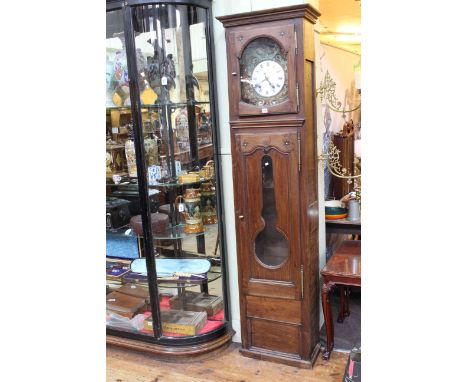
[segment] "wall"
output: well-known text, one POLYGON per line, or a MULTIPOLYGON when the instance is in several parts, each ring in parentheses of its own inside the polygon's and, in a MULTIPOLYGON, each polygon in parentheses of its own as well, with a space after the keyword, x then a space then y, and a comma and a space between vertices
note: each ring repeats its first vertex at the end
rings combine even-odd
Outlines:
MULTIPOLYGON (((215 19, 213 22, 214 26, 214 37, 216 61, 216 81, 218 101, 220 140, 222 158, 221 162, 223 174, 224 206, 226 233, 226 243, 228 259, 229 287, 232 325, 236 333, 233 340, 240 343, 240 321, 239 294, 237 274, 236 239, 233 198, 232 163, 229 118, 229 102, 227 90, 227 64, 225 36, 225 32, 221 23, 215 19)), ((232 1, 222 0, 213 0, 213 13, 214 17, 232 14, 299 4, 308 2, 318 9, 318 0, 309 1, 287 0, 236 0, 232 1)))
MULTIPOLYGON (((359 105, 360 99, 356 92, 355 85, 355 72, 354 67, 360 63, 360 55, 342 49, 327 45, 319 44, 316 54, 316 58, 320 65, 320 69, 317 73, 317 88, 328 70, 332 79, 335 81, 336 85, 335 93, 337 97, 346 107, 346 109, 352 109, 359 105)), ((331 130, 335 133, 341 130, 344 121, 341 114, 332 111, 330 112, 331 122, 331 130)), ((347 120, 351 118, 355 123, 360 121, 360 110, 345 115, 347 120)), ((322 103, 322 112, 325 112, 325 105, 322 103)))

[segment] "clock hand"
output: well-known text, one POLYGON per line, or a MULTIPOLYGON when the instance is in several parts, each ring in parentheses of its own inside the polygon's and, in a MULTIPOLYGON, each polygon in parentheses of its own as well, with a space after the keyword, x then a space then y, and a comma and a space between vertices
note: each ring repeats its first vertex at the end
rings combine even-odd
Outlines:
POLYGON ((262 82, 266 81, 265 80, 255 83, 253 81, 246 79, 241 79, 241 82, 244 82, 249 84, 254 87, 259 86, 262 82))
POLYGON ((265 75, 265 79, 273 89, 275 89, 274 85, 270 82, 269 78, 265 75))

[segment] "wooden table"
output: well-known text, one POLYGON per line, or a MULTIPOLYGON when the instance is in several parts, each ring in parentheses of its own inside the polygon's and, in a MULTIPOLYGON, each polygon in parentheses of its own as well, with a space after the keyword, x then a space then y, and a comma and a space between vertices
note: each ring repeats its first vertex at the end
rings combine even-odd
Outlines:
POLYGON ((346 219, 330 220, 326 219, 326 233, 349 234, 354 234, 361 235, 361 220, 354 221, 350 221, 346 219))
MULTIPOLYGON (((326 327, 327 343, 321 359, 328 360, 334 345, 334 334, 332 314, 329 298, 329 294, 335 285, 348 286, 361 286, 361 241, 344 241, 329 260, 325 267, 320 271, 323 278, 322 295, 322 305, 326 327)), ((349 316, 349 309, 343 304, 346 304, 342 287, 341 292, 341 308, 338 322, 342 322, 347 314, 349 316)))

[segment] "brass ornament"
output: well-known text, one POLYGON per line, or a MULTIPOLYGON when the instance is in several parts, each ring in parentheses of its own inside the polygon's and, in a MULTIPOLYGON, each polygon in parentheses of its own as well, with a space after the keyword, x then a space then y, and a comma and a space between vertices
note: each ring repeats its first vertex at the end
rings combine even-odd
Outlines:
POLYGON ((340 159, 340 150, 330 141, 327 152, 322 154, 318 156, 318 160, 322 161, 322 165, 325 170, 326 165, 331 174, 336 177, 344 179, 347 179, 349 184, 352 182, 352 179, 356 179, 361 177, 361 174, 353 175, 347 175, 351 173, 347 168, 341 166, 340 159))
POLYGON ((327 70, 325 76, 318 89, 316 89, 316 96, 320 96, 322 103, 326 103, 333 111, 341 113, 344 119, 346 113, 350 113, 358 110, 361 106, 361 104, 354 108, 346 111, 343 105, 337 98, 335 93, 336 87, 336 83, 332 78, 327 70))

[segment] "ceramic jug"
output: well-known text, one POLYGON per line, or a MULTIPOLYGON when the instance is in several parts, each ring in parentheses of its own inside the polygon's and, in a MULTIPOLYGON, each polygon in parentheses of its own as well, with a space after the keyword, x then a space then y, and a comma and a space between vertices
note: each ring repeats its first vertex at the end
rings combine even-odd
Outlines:
POLYGON ((348 213, 347 220, 351 221, 355 221, 360 220, 360 202, 354 199, 349 201, 348 209, 348 213))
POLYGON ((201 197, 200 190, 196 189, 186 189, 183 196, 179 195, 176 199, 176 207, 184 217, 185 221, 184 232, 187 233, 200 233, 204 231, 201 209, 201 197), (183 201, 185 207, 181 208, 181 201, 183 201))
POLYGON ((210 182, 201 184, 201 208, 203 223, 206 224, 217 224, 216 198, 216 192, 214 187, 210 182))

